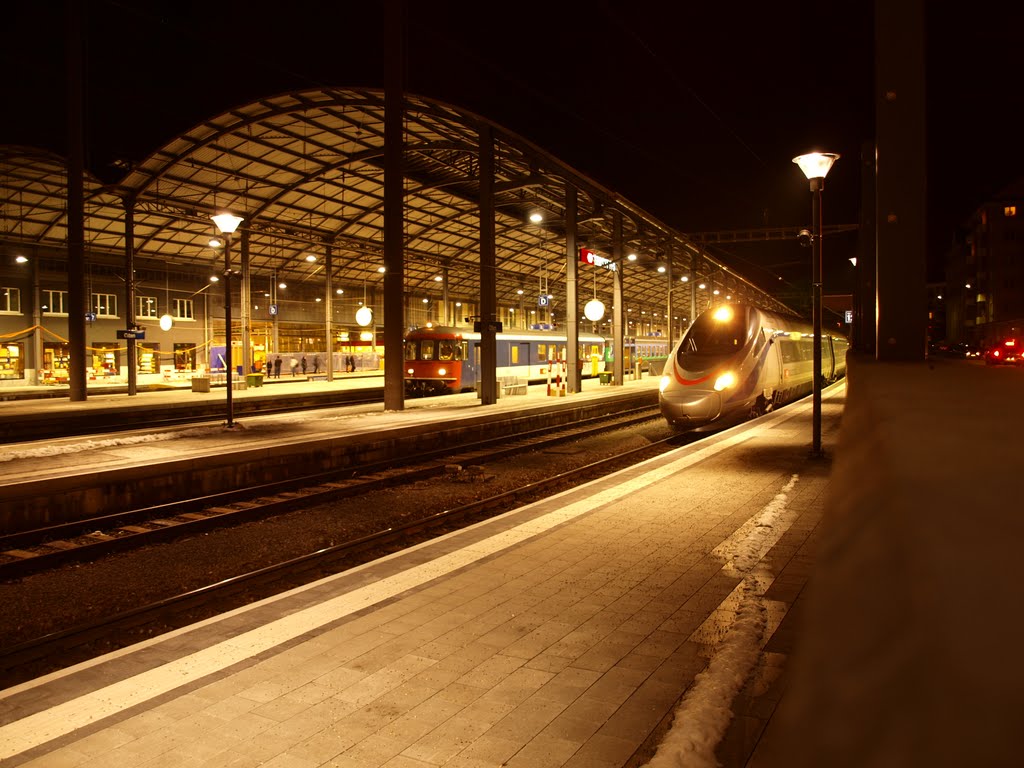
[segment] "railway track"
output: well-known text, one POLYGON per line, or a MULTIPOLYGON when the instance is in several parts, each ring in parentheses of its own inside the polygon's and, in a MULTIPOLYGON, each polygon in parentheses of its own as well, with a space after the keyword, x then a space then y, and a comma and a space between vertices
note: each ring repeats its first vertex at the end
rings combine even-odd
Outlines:
MULTIPOLYGON (((125 611, 120 614, 62 630, 5 648, 0 654, 0 678, 7 686, 52 671, 135 641, 199 619, 396 550, 536 498, 557 489, 588 480, 679 445, 693 438, 672 435, 643 447, 622 452, 508 491, 430 514, 297 557, 125 611)), ((558 434, 538 435, 501 446, 471 446, 444 462, 428 461, 405 467, 407 480, 419 476, 430 466, 434 472, 450 471, 456 457, 466 465, 491 462, 526 451, 536 451, 563 442, 584 439, 598 431, 623 428, 657 417, 646 408, 618 419, 562 430, 558 434)), ((302 494, 303 503, 317 503, 324 498, 318 494, 302 494)), ((237 512, 242 515, 253 510, 241 508, 237 512)), ((368 482, 385 482, 379 476, 368 482)), ((186 535, 182 528, 177 535, 186 535)))
POLYGON ((616 415, 597 417, 568 426, 537 429, 522 434, 513 440, 503 437, 460 446, 456 451, 444 450, 399 461, 393 460, 334 472, 303 476, 246 489, 188 499, 154 507, 129 510, 112 515, 0 536, 0 582, 13 580, 37 572, 179 538, 250 521, 347 496, 354 496, 387 487, 393 487, 453 472, 453 468, 480 465, 556 443, 582 439, 595 434, 658 418, 657 408, 644 407, 616 415))

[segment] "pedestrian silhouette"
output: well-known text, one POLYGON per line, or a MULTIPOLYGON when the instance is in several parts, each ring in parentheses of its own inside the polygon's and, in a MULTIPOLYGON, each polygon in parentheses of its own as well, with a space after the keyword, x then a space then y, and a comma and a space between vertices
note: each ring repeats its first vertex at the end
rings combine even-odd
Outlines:
POLYGON ((291 358, 290 362, 291 374, 293 377, 296 376, 296 370, 298 367, 298 362, 295 358, 291 358))
POLYGON ((319 372, 320 362, 319 357, 315 355, 313 363, 313 373, 316 374, 319 372))
POLYGON ((277 356, 273 363, 274 374, 275 378, 280 378, 280 374, 282 362, 281 357, 277 356))
POLYGON ((307 361, 305 356, 303 356, 301 360, 301 364, 302 374, 306 376, 307 370, 307 361))

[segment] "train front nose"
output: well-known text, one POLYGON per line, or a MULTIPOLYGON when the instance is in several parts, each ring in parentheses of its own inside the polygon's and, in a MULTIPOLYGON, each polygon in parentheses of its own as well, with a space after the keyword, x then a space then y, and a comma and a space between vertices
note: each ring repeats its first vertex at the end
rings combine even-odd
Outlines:
POLYGON ((679 426, 699 426, 709 423, 720 416, 722 407, 722 399, 719 392, 703 390, 697 391, 687 390, 685 391, 669 391, 661 393, 659 399, 662 415, 670 422, 679 426))

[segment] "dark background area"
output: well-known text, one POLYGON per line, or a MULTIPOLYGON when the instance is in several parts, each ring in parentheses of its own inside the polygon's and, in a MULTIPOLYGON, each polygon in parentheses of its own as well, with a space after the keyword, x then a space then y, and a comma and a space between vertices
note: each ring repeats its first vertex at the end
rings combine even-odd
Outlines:
MULTIPOLYGON (((792 157, 815 148, 841 154, 824 187, 824 224, 858 224, 861 206, 860 155, 874 134, 874 23, 872 2, 700 4, 610 0, 554 2, 522 7, 444 0, 407 3, 405 89, 469 109, 510 129, 684 232, 810 225, 810 192, 792 157)), ((209 117, 264 96, 319 86, 383 86, 385 52, 383 1, 319 3, 297 0, 289 3, 84 0, 86 166, 106 182, 120 177, 117 161, 137 161, 209 117)), ((1019 38, 1024 11, 1008 3, 982 0, 969 5, 926 3, 929 280, 942 280, 945 253, 956 227, 982 201, 1023 174, 1024 158, 1020 145, 1019 38)), ((8 6, 8 39, 2 48, 7 116, 0 124, 0 143, 37 145, 64 154, 66 145, 65 4, 41 2, 8 6)), ((803 291, 809 280, 809 251, 788 242, 723 246, 720 252, 757 282, 803 291)), ((833 236, 825 246, 825 293, 846 291, 857 246, 856 232, 833 236)))

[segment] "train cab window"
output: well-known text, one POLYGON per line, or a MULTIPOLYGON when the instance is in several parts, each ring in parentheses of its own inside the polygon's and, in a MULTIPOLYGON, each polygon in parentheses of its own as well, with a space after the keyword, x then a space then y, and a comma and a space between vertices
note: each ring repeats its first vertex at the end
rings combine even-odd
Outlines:
POLYGON ((435 359, 435 342, 432 340, 424 340, 420 342, 420 352, 419 359, 424 360, 431 360, 435 359))
POLYGON ((756 357, 764 346, 765 342, 765 333, 763 330, 759 330, 757 333, 755 338, 753 352, 756 357))
POLYGON ((733 354, 745 345, 747 338, 747 326, 745 313, 733 312, 727 317, 716 318, 714 313, 706 313, 699 318, 688 331, 685 344, 680 348, 680 354, 684 361, 689 356, 709 357, 733 354))
POLYGON ((460 348, 457 341, 452 340, 440 340, 438 343, 438 360, 450 361, 459 359, 460 348))

